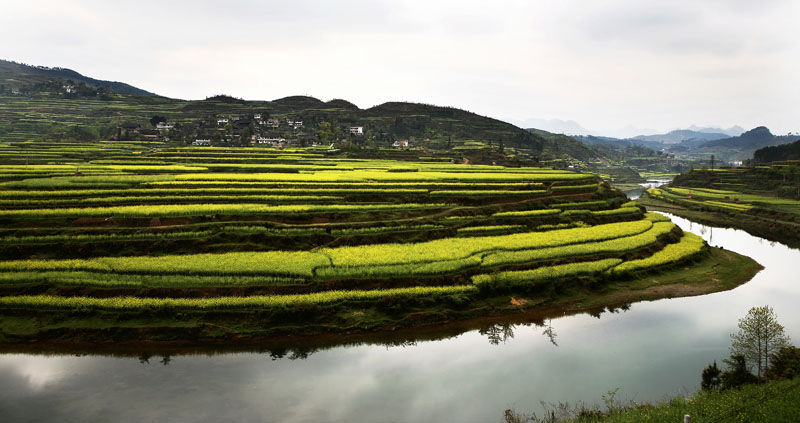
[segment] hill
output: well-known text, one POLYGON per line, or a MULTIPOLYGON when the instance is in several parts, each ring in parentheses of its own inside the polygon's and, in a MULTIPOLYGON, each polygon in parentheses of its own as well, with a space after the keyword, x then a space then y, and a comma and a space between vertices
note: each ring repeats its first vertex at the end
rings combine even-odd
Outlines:
POLYGON ((796 140, 798 137, 786 136, 774 136, 769 129, 763 126, 759 126, 744 133, 737 137, 732 137, 714 140, 702 144, 700 148, 719 147, 734 148, 744 150, 753 150, 773 145, 785 144, 796 140))
POLYGON ((198 139, 209 139, 216 145, 245 145, 261 138, 300 144, 336 142, 346 148, 368 148, 391 147, 397 140, 407 140, 410 147, 457 152, 457 157, 487 162, 510 161, 535 164, 545 151, 560 151, 559 145, 508 123, 456 108, 405 102, 389 102, 363 110, 349 101, 337 99, 326 102, 310 96, 292 96, 269 101, 249 101, 225 95, 214 95, 198 102, 166 98, 123 83, 96 80, 68 69, 38 67, 3 61, 0 65, 0 121, 0 141, 13 142, 32 140, 59 141, 96 141, 102 139, 154 139, 189 144, 198 139), (155 131, 154 122, 167 120, 172 126, 166 131, 155 131))
POLYGON ((800 160, 800 140, 793 143, 767 147, 762 148, 754 152, 753 160, 757 163, 767 163, 781 161, 800 160))
POLYGON ((105 87, 117 93, 142 96, 155 96, 155 94, 122 82, 100 80, 85 76, 73 70, 67 68, 34 66, 4 60, 0 60, 0 83, 5 89, 14 91, 27 92, 50 85, 56 80, 62 87, 68 81, 72 81, 70 85, 82 83, 94 88, 105 87))

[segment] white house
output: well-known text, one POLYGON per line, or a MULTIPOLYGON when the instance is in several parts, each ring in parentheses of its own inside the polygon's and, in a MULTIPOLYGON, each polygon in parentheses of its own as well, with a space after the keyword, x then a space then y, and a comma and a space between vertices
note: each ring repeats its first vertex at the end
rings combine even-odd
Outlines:
POLYGON ((303 122, 301 121, 296 121, 291 123, 294 129, 299 129, 297 128, 303 127, 303 122))
POLYGON ((165 122, 159 122, 158 124, 157 122, 156 129, 159 130, 170 130, 174 128, 174 125, 170 124, 168 124, 165 122))
POLYGON ((192 142, 192 145, 197 146, 210 146, 211 144, 211 140, 209 139, 197 139, 192 142))
POLYGON ((271 128, 278 128, 280 124, 280 123, 279 119, 275 118, 270 118, 266 120, 266 125, 271 128))
POLYGON ((229 119, 227 118, 218 118, 217 120, 217 124, 219 125, 223 125, 228 123, 229 121, 229 119))
POLYGON ((283 138, 267 138, 261 137, 256 139, 258 144, 273 145, 278 145, 286 142, 284 141, 287 141, 283 138))
POLYGON ((256 120, 261 120, 262 116, 261 114, 254 114, 253 118, 256 120))
POLYGON ((363 135, 364 133, 363 127, 359 126, 355 127, 350 127, 350 134, 355 135, 363 135))
POLYGON ((397 140, 393 143, 393 147, 402 148, 407 148, 409 144, 408 140, 397 140))

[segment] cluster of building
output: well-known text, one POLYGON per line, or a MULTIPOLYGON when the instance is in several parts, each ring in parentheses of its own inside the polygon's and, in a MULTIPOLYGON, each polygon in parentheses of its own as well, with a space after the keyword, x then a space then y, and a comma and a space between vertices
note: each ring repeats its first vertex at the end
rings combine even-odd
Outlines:
MULTIPOLYGON (((304 124, 303 120, 286 116, 269 116, 260 112, 248 115, 210 115, 200 120, 171 122, 166 120, 155 122, 151 127, 143 126, 137 123, 127 123, 119 126, 119 139, 141 139, 159 141, 177 140, 193 146, 237 145, 259 145, 273 147, 282 147, 288 145, 313 146, 347 140, 354 142, 362 142, 368 137, 364 127, 347 124, 326 124, 322 122, 313 122, 309 125, 304 124), (323 127, 328 130, 322 132, 323 127)), ((409 148, 409 141, 405 139, 397 140, 391 139, 393 148, 409 148)))

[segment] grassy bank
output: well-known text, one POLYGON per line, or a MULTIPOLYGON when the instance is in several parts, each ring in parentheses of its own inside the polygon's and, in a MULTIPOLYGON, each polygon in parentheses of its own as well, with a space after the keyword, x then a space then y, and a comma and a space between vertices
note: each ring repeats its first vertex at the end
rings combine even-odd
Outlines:
POLYGON ((659 189, 648 189, 638 202, 653 210, 661 210, 704 223, 718 226, 739 228, 760 237, 784 243, 793 247, 800 247, 800 188, 797 177, 800 173, 797 165, 775 165, 752 168, 743 168, 708 170, 697 170, 677 176, 667 187, 659 189))
POLYGON ((766 383, 761 385, 746 385, 740 389, 733 389, 720 392, 700 392, 688 398, 679 397, 659 404, 641 404, 613 412, 609 415, 580 418, 575 421, 585 423, 599 422, 608 423, 659 422, 670 423, 683 422, 684 415, 690 415, 692 423, 733 422, 748 422, 771 423, 796 422, 800 412, 800 378, 766 383))

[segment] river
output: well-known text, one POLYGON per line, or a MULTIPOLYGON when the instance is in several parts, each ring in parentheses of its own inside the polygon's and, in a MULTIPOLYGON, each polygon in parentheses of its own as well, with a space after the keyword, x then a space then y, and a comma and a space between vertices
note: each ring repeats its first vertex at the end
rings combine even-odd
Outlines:
POLYGON ((703 236, 708 242, 752 257, 765 267, 754 279, 734 290, 696 297, 643 302, 610 312, 561 316, 536 324, 524 323, 488 324, 479 329, 458 330, 443 339, 391 344, 376 341, 329 347, 305 354, 298 350, 286 352, 239 352, 140 357, 133 351, 131 356, 12 354, 0 355, 0 415, 4 422, 41 421, 76 422, 106 421, 123 422, 269 421, 292 422, 501 422, 503 410, 512 407, 521 412, 541 412, 540 401, 602 403, 601 395, 618 388, 618 400, 654 401, 698 390, 701 370, 712 361, 728 357, 729 335, 750 307, 770 304, 794 341, 800 339, 800 289, 795 267, 800 261, 800 251, 755 237, 742 231, 707 227, 670 215, 683 228, 703 236))

